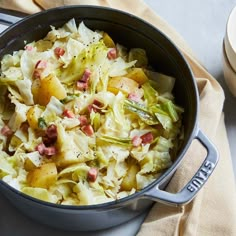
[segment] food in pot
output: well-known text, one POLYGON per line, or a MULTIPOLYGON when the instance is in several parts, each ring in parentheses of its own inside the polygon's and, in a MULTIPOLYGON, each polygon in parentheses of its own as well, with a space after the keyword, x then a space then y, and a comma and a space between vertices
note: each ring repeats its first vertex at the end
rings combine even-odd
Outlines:
POLYGON ((53 203, 71 205, 86 205, 97 204, 117 200, 139 191, 152 182, 166 169, 171 166, 183 135, 182 117, 183 109, 175 103, 172 91, 175 82, 174 78, 154 71, 149 64, 145 50, 138 48, 128 49, 117 43, 105 32, 89 30, 82 21, 77 28, 74 18, 60 28, 51 27, 51 30, 44 39, 34 42, 26 42, 25 48, 4 56, 1 61, 0 96, 0 178, 13 187, 24 193, 39 199, 53 203))

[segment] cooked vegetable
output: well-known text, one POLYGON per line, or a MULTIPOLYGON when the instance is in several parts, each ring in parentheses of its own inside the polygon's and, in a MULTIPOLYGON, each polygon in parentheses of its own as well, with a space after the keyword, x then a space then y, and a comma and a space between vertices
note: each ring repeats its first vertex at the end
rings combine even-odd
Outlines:
POLYGON ((146 67, 148 64, 148 59, 146 53, 147 52, 143 49, 139 48, 132 48, 129 53, 128 57, 129 61, 137 60, 136 65, 136 67, 146 67))
POLYGON ((13 187, 24 193, 41 200, 59 204, 80 205, 98 204, 113 201, 130 195, 140 190, 152 182, 166 169, 172 164, 179 147, 180 140, 183 136, 182 117, 184 110, 176 104, 172 91, 175 81, 173 77, 150 71, 151 67, 148 63, 148 58, 144 49, 138 48, 129 49, 115 42, 106 32, 89 30, 82 21, 77 28, 74 18, 58 29, 52 26, 46 37, 38 41, 29 43, 21 50, 5 56, 1 60, 0 82, 0 178, 13 187))
POLYGON ((137 185, 136 174, 139 172, 140 168, 137 164, 134 164, 130 166, 127 172, 127 173, 123 179, 123 180, 121 184, 121 186, 122 190, 127 191, 133 190, 131 189, 133 188, 137 188, 137 185))
POLYGON ((104 44, 107 46, 105 47, 111 48, 115 48, 115 44, 111 37, 105 32, 103 34, 103 38, 104 44))
POLYGON ((159 123, 157 119, 148 109, 148 108, 134 101, 129 100, 125 100, 125 104, 124 105, 125 109, 130 111, 131 112, 135 114, 144 122, 149 125, 154 125, 159 123))
POLYGON ((27 115, 27 120, 29 124, 32 129, 36 129, 41 128, 41 129, 45 128, 46 124, 44 120, 42 119, 44 118, 39 118, 41 115, 43 111, 39 106, 35 105, 36 106, 33 106, 28 110, 27 115))
POLYGON ((126 76, 126 77, 131 79, 139 83, 139 85, 141 85, 145 83, 147 80, 148 82, 148 78, 147 76, 142 68, 133 68, 126 76))
POLYGON ((31 187, 48 188, 52 185, 56 183, 57 177, 57 169, 55 163, 48 163, 43 165, 38 168, 32 170, 28 173, 27 177, 27 181, 31 187))
POLYGON ((38 101, 38 104, 45 106, 49 103, 51 97, 53 96, 60 100, 65 98, 67 96, 66 91, 64 87, 56 76, 52 75, 48 75, 47 77, 40 79, 38 90, 36 93, 37 94, 36 101, 38 101))
POLYGON ((113 77, 109 79, 107 90, 115 94, 118 94, 119 91, 123 92, 124 94, 128 94, 133 92, 138 89, 139 85, 136 81, 127 77, 123 77, 117 76, 119 77, 113 77))

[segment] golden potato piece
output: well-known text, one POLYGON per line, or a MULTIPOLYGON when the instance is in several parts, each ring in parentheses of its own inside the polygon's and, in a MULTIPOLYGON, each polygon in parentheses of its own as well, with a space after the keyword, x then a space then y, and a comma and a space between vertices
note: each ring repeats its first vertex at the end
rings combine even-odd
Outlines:
POLYGON ((131 79, 137 82, 141 85, 145 83, 148 79, 148 78, 144 72, 142 68, 136 68, 132 69, 127 75, 124 76, 131 79))
POLYGON ((64 87, 61 83, 59 79, 54 75, 48 75, 48 76, 42 79, 36 79, 32 85, 32 91, 34 98, 35 102, 41 105, 46 106, 50 100, 51 97, 53 96, 60 100, 63 99, 67 96, 66 91, 64 87))
POLYGON ((137 88, 138 90, 139 84, 134 80, 126 77, 116 76, 118 77, 113 77, 109 79, 107 90, 115 94, 116 94, 120 91, 124 93, 124 94, 128 94, 134 92, 137 88))
POLYGON ((48 188, 56 182, 57 178, 57 169, 55 163, 47 163, 38 168, 35 169, 29 172, 27 176, 27 181, 31 187, 48 188))
POLYGON ((31 90, 33 95, 34 103, 37 104, 38 102, 40 88, 41 84, 41 80, 39 79, 35 79, 32 83, 31 90))
POLYGON ((103 40, 105 45, 109 48, 115 48, 116 47, 114 42, 110 36, 105 32, 103 34, 103 40))
POLYGON ((33 164, 33 162, 28 158, 27 158, 24 163, 24 167, 26 171, 31 171, 37 167, 33 164))
POLYGON ((134 164, 135 165, 131 165, 128 170, 126 175, 123 179, 122 183, 121 184, 121 189, 125 191, 129 191, 133 188, 137 188, 136 174, 138 173, 140 169, 138 165, 134 164))
POLYGON ((38 120, 40 117, 43 111, 39 106, 35 105, 36 106, 31 107, 28 111, 26 115, 27 115, 27 120, 31 128, 35 130, 36 129, 38 129, 38 120))

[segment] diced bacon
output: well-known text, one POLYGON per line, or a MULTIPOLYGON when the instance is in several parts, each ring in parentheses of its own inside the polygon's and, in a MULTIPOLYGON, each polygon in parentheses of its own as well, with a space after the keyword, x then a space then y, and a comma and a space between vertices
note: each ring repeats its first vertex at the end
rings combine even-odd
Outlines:
POLYGON ((45 60, 41 60, 37 61, 37 62, 35 66, 36 69, 45 69, 47 66, 47 61, 45 60))
POLYGON ((56 142, 56 139, 51 139, 46 135, 42 137, 43 143, 44 143, 46 147, 48 147, 56 142))
POLYGON ((40 60, 36 62, 35 68, 33 74, 33 78, 36 79, 42 78, 41 77, 41 75, 43 71, 47 66, 47 61, 45 60, 40 60))
POLYGON ((128 95, 128 99, 133 100, 131 101, 139 102, 141 98, 139 94, 135 93, 131 93, 128 95))
POLYGON ((84 91, 88 89, 88 84, 90 76, 92 72, 88 69, 85 69, 84 73, 81 79, 77 81, 77 89, 81 91, 84 91))
POLYGON ((41 77, 41 75, 42 71, 37 69, 35 69, 33 73, 33 78, 36 79, 40 79, 41 77))
POLYGON ((99 112, 104 106, 104 104, 99 101, 100 100, 94 99, 93 103, 89 105, 88 106, 88 110, 91 114, 92 111, 97 112, 99 112))
POLYGON ((88 89, 88 83, 87 82, 77 81, 77 82, 76 86, 77 84, 77 89, 81 91, 84 91, 88 89))
POLYGON ((93 104, 95 106, 98 108, 101 108, 105 105, 103 103, 96 99, 94 99, 93 104))
POLYGON ((47 147, 48 147, 55 143, 57 139, 57 129, 56 125, 52 124, 46 129, 46 134, 43 138, 43 142, 46 146, 47 147))
POLYGON ((82 126, 88 125, 88 120, 86 116, 85 115, 81 115, 79 118, 80 124, 82 126))
POLYGON ((52 124, 47 128, 46 133, 46 134, 48 138, 53 140, 57 139, 57 126, 53 124, 52 124))
POLYGON ((56 154, 57 152, 57 150, 55 146, 49 146, 51 147, 46 147, 44 150, 44 154, 48 156, 52 156, 56 154))
POLYGON ((35 149, 35 150, 39 152, 40 155, 44 155, 44 153, 46 146, 45 147, 44 143, 41 143, 37 145, 35 149))
POLYGON ((27 51, 32 51, 33 50, 33 46, 29 45, 27 45, 23 48, 27 51))
POLYGON ((7 137, 11 135, 12 135, 13 131, 6 125, 4 125, 1 130, 1 134, 7 137))
POLYGON ((97 111, 98 110, 94 109, 93 104, 89 104, 91 105, 87 105, 89 106, 87 107, 90 114, 92 111, 97 112, 97 111))
POLYGON ((82 77, 79 81, 82 82, 87 83, 92 72, 88 69, 86 68, 82 77))
POLYGON ((35 150, 39 152, 40 155, 44 155, 51 156, 56 154, 57 152, 57 150, 55 146, 52 146, 46 147, 44 143, 41 143, 37 145, 35 149, 35 150))
POLYGON ((107 56, 109 60, 116 59, 117 57, 117 52, 116 48, 113 48, 109 50, 107 54, 107 56))
POLYGON ((145 134, 140 137, 142 139, 142 143, 145 144, 151 143, 153 140, 153 134, 150 132, 149 132, 145 134))
POLYGON ((81 127, 81 130, 88 136, 92 136, 94 133, 93 127, 90 125, 85 125, 81 127))
POLYGON ((65 51, 63 48, 58 47, 57 46, 54 50, 55 55, 59 58, 59 57, 64 55, 65 51))
POLYGON ((67 109, 63 111, 63 116, 70 118, 74 118, 75 116, 75 115, 71 110, 67 110, 67 109))
POLYGON ((132 139, 132 143, 134 147, 138 147, 142 142, 142 139, 138 136, 134 136, 132 139))
POLYGON ((93 167, 89 169, 87 177, 87 180, 91 182, 95 182, 97 178, 98 174, 98 170, 95 168, 93 167))

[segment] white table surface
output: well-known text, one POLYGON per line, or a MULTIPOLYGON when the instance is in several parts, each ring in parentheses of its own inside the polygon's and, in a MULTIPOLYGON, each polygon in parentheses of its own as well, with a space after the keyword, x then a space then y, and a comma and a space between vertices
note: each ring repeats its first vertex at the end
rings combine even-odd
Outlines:
MULTIPOLYGON (((179 32, 194 51, 197 57, 214 77, 216 78, 224 89, 226 98, 224 108, 226 125, 232 157, 233 166, 236 174, 236 118, 236 99, 230 93, 225 83, 222 68, 222 43, 225 31, 226 21, 231 10, 236 4, 236 0, 177 0, 144 0, 157 14, 161 16, 179 32)), ((59 231, 34 222, 21 214, 20 212, 10 205, 6 199, 0 196, 0 235, 3 236, 63 236, 77 236, 81 235, 86 236, 121 236, 119 235, 130 236, 135 235, 139 227, 145 216, 144 214, 129 222, 120 226, 106 230, 98 232, 83 233, 59 231)), ((0 30, 4 28, 0 27, 0 30)))

